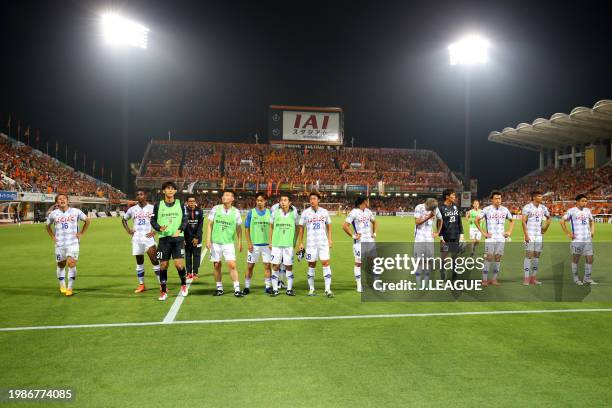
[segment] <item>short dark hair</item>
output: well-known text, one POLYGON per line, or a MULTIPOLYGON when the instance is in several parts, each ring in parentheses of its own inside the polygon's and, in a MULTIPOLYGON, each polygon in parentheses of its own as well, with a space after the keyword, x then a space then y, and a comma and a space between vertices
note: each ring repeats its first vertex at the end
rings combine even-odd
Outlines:
POLYGON ((187 201, 192 198, 197 201, 197 199, 195 195, 190 195, 186 196, 186 201, 187 201))
POLYGON ((531 192, 531 196, 532 200, 535 196, 542 195, 544 194, 540 191, 535 190, 537 191, 533 191, 531 192))
POLYGON ((310 191, 309 198, 313 196, 315 196, 319 199, 321 199, 321 195, 317 192, 313 192, 315 191, 311 192, 310 191))
POLYGON ((490 195, 491 200, 492 199, 497 195, 501 196, 502 194, 501 192, 497 190, 493 190, 490 195))
POLYGON ((583 198, 589 198, 585 195, 587 194, 579 194, 575 197, 575 201, 578 201, 582 199, 583 198))
POLYGON ((475 202, 479 202, 480 204, 480 199, 477 198, 473 198, 472 200, 472 204, 475 202))
POLYGON ((235 198, 235 192, 232 190, 226 189, 228 190, 224 190, 222 193, 223 196, 226 193, 231 193, 235 198))
POLYGON ((266 194, 262 192, 257 192, 259 193, 256 193, 255 197, 256 199, 260 197, 261 197, 265 200, 267 200, 268 199, 266 194))
POLYGON ((282 197, 286 197, 290 200, 288 201, 291 201, 291 197, 290 197, 289 193, 281 193, 279 196, 279 202, 282 197))
POLYGON ((57 205, 58 201, 58 200, 60 196, 64 196, 68 201, 68 197, 67 195, 63 193, 58 193, 60 194, 57 194, 54 200, 57 205))
POLYGON ((161 189, 162 191, 168 187, 172 187, 176 190, 178 190, 178 188, 175 182, 171 181, 167 181, 163 183, 161 189))
POLYGON ((447 197, 451 197, 449 196, 454 193, 456 194, 455 190, 451 189, 444 189, 442 193, 443 200, 446 200, 447 197))
POLYGON ((147 192, 143 189, 136 189, 135 193, 138 194, 140 192, 141 192, 146 195, 147 195, 147 192))
POLYGON ((356 198, 355 203, 355 207, 358 207, 368 199, 363 197, 364 196, 360 196, 356 198))

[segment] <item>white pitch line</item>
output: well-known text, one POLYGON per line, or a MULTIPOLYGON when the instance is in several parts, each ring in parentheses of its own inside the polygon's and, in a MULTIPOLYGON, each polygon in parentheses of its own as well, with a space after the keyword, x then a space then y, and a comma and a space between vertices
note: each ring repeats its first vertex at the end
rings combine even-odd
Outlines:
POLYGON ((169 323, 161 322, 115 323, 54 326, 43 326, 0 328, 0 332, 61 329, 94 328, 115 327, 153 326, 170 325, 203 324, 251 323, 264 322, 288 321, 342 320, 347 319, 396 318, 419 317, 471 316, 493 315, 534 314, 571 313, 612 312, 612 309, 607 309, 599 308, 597 309, 559 309, 537 310, 510 310, 488 311, 454 312, 417 313, 397 314, 348 315, 328 316, 307 316, 285 317, 253 318, 210 320, 173 321, 169 323))
MULTIPOLYGON (((179 294, 176 298, 169 311, 161 323, 169 324, 174 322, 177 315, 184 300, 184 297, 179 294)), ((205 256, 207 252, 207 248, 205 247, 201 254, 200 263, 201 263, 205 256)), ((190 280, 187 284, 187 289, 189 289, 192 282, 190 280)))

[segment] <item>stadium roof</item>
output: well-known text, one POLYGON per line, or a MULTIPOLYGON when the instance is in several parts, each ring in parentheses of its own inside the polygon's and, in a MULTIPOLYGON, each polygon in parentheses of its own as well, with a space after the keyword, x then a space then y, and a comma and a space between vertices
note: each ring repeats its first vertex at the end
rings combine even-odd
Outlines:
POLYGON ((507 127, 500 132, 494 131, 489 134, 488 139, 490 141, 527 149, 539 151, 546 149, 551 149, 585 143, 591 143, 612 138, 612 100, 600 100, 592 108, 582 107, 576 107, 569 114, 561 113, 555 113, 549 119, 537 118, 531 123, 520 123, 515 128, 507 127))

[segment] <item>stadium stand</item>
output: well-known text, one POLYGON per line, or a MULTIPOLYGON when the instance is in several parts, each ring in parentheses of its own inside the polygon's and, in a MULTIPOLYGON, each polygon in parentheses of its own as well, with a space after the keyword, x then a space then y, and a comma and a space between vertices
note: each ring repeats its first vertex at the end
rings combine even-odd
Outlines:
POLYGON ((298 185, 331 186, 328 190, 346 190, 349 185, 362 186, 363 192, 377 191, 380 183, 392 186, 393 191, 436 191, 449 187, 460 189, 459 181, 435 152, 424 150, 373 148, 352 148, 344 147, 329 149, 291 148, 279 145, 172 141, 152 141, 146 152, 136 184, 152 186, 151 182, 165 177, 188 183, 215 183, 218 188, 252 189, 254 183, 275 184, 275 190, 282 189, 296 190, 298 185))
POLYGON ((514 212, 518 214, 524 204, 528 202, 532 191, 542 191, 545 195, 545 202, 555 215, 560 215, 573 205, 575 196, 580 193, 585 193, 589 197, 591 210, 596 215, 612 215, 612 163, 611 159, 612 147, 612 100, 600 100, 592 107, 575 107, 569 114, 555 113, 549 119, 537 118, 531 123, 521 123, 514 128, 508 127, 499 132, 495 130, 489 134, 489 141, 540 152, 540 164, 538 169, 503 188, 505 204, 514 212))
POLYGON ((4 135, 0 133, 0 169, 2 177, 0 181, 0 190, 21 191, 39 193, 63 193, 85 197, 104 197, 114 199, 124 198, 124 194, 111 186, 84 173, 77 171, 52 157, 4 135))

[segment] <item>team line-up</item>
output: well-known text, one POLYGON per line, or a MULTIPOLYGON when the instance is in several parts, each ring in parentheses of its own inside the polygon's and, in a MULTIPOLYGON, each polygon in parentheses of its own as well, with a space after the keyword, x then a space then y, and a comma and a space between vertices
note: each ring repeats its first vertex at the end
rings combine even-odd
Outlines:
MULTIPOLYGON (((280 194, 279 202, 268 208, 266 194, 256 194, 256 206, 247 213, 245 223, 245 239, 248 247, 247 266, 242 291, 236 263, 236 243, 242 253, 242 219, 239 210, 233 206, 234 192, 223 191, 221 203, 209 211, 205 243, 203 238, 204 215, 194 196, 188 196, 185 206, 175 196, 178 187, 172 182, 165 182, 162 186, 163 200, 154 205, 148 203, 146 192, 136 191, 137 204, 130 207, 122 218, 123 227, 132 238, 132 253, 135 257, 138 286, 134 293, 146 292, 144 278, 145 272, 144 259, 146 254, 151 262, 160 287, 160 302, 168 299, 167 283, 169 262, 173 261, 180 279, 180 296, 188 296, 188 281, 197 281, 202 248, 205 244, 213 264, 213 274, 216 285, 214 296, 224 295, 221 270, 223 260, 227 264, 235 296, 242 297, 249 294, 255 265, 261 260, 264 271, 265 292, 275 298, 283 288, 287 296, 295 296, 293 266, 295 256, 308 262, 307 278, 310 296, 315 296, 315 270, 317 262, 321 263, 324 280, 324 295, 333 299, 330 259, 331 238, 331 219, 327 210, 319 206, 320 195, 316 192, 309 193, 309 206, 299 214, 288 194, 280 194)), ((465 246, 463 228, 455 190, 443 191, 443 203, 431 197, 415 207, 414 246, 419 256, 433 257, 435 238, 439 237, 441 258, 456 256, 465 246)), ((472 257, 481 238, 485 236, 482 286, 499 285, 498 277, 505 244, 512 233, 515 221, 507 208, 500 204, 503 196, 496 190, 491 195, 491 204, 481 210, 476 199, 467 215, 472 257)), ((55 244, 56 271, 60 292, 72 297, 81 240, 91 222, 80 209, 69 207, 67 195, 59 194, 55 197, 55 208, 48 215, 46 229, 55 244), (79 220, 85 223, 79 229, 79 220)), ((584 194, 576 196, 576 205, 561 218, 561 228, 571 240, 572 276, 576 285, 597 284, 592 278, 594 222, 584 194), (578 276, 578 263, 581 256, 585 256, 584 279, 578 276), (571 223, 571 230, 567 229, 566 221, 571 223)), ((542 203, 542 193, 536 191, 531 194, 532 201, 523 207, 522 220, 525 248, 523 285, 540 285, 537 275, 543 237, 551 223, 550 213, 542 203)), ((342 227, 345 233, 353 239, 354 271, 357 292, 362 292, 361 275, 361 243, 375 242, 377 229, 376 216, 370 209, 368 197, 358 197, 342 227)), ((423 267, 415 271, 417 281, 427 281, 433 271, 423 267)), ((441 279, 457 280, 458 274, 452 269, 440 271, 441 279)))

